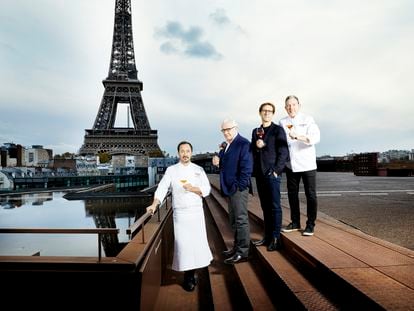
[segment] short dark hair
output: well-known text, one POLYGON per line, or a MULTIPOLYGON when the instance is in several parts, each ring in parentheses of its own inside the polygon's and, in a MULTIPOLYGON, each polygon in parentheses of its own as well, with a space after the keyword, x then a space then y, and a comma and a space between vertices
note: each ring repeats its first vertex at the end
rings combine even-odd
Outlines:
POLYGON ((298 103, 299 105, 299 100, 297 96, 293 95, 288 95, 290 96, 287 96, 285 100, 285 105, 287 101, 291 99, 296 99, 296 100, 298 103))
POLYGON ((188 144, 190 147, 191 151, 193 151, 193 147, 191 143, 187 141, 182 141, 178 144, 177 149, 178 153, 181 146, 182 145, 188 144))
POLYGON ((275 108, 274 104, 273 104, 269 102, 264 102, 266 103, 261 104, 259 108, 259 112, 261 112, 264 106, 269 105, 272 107, 273 111, 274 114, 275 112, 275 108))

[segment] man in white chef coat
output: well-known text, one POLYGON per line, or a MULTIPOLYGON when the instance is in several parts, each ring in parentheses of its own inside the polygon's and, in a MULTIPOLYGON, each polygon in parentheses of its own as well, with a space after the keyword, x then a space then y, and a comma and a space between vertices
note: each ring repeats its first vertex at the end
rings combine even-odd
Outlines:
POLYGON ((147 212, 154 214, 155 210, 164 199, 170 188, 172 192, 173 220, 175 241, 174 242, 174 254, 173 258, 172 269, 176 271, 184 271, 184 277, 183 288, 188 291, 193 291, 197 282, 195 274, 196 269, 208 266, 213 258, 208 244, 204 214, 203 205, 203 197, 209 196, 211 188, 209 181, 203 168, 191 162, 191 158, 193 149, 191 143, 183 141, 178 144, 177 149, 179 157, 179 163, 168 167, 156 190, 153 203, 147 208, 147 212))
POLYGON ((290 162, 287 163, 286 170, 288 198, 291 214, 291 223, 281 231, 286 232, 297 231, 301 229, 300 207, 299 192, 301 179, 303 182, 306 198, 307 212, 307 218, 305 230, 301 234, 305 236, 312 236, 314 233, 314 229, 317 216, 317 193, 316 184, 317 166, 315 145, 320 142, 320 130, 313 117, 300 112, 300 105, 298 97, 294 95, 289 95, 285 100, 285 108, 288 115, 279 121, 279 125, 284 128, 286 133, 290 157, 290 162))

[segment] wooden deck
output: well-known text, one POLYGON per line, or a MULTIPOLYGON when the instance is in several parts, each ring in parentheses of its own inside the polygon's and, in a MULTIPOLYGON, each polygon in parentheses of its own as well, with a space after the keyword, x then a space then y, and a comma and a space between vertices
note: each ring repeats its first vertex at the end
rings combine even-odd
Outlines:
MULTIPOLYGON (((188 293, 181 288, 182 274, 169 270, 161 287, 155 310, 181 309, 186 310, 354 310, 414 310, 414 252, 410 250, 365 234, 358 230, 329 218, 322 217, 317 220, 315 235, 311 237, 303 237, 300 232, 282 233, 283 249, 276 252, 268 252, 264 246, 256 247, 252 245, 249 261, 231 266, 223 264, 222 251, 232 244, 232 234, 227 221, 227 203, 218 190, 218 176, 208 176, 213 186, 212 194, 206 199, 206 215, 210 245, 214 255, 214 260, 208 268, 199 272, 199 284, 194 292, 188 293)), ((249 210, 251 218, 251 239, 260 239, 263 230, 262 213, 257 196, 249 196, 249 210)), ((289 210, 285 205, 283 222, 286 226, 289 221, 289 210)))
MULTIPOLYGON (((90 309, 133 310, 314 310, 414 310, 414 251, 376 238, 321 214, 318 218, 314 237, 303 237, 300 232, 282 233, 282 250, 269 253, 264 246, 257 247, 252 245, 248 261, 233 265, 224 265, 222 251, 231 246, 233 238, 228 222, 227 203, 218 190, 218 175, 209 175, 213 188, 211 194, 205 201, 205 211, 208 239, 214 258, 209 266, 197 272, 198 284, 194 292, 187 292, 181 287, 183 274, 172 270, 173 233, 170 202, 145 224, 145 239, 143 231, 138 232, 116 257, 90 258, 79 257, 71 258, 40 256, 4 256, 0 258, 0 275, 3 281, 0 287, 4 304, 25 310, 35 304, 41 305, 43 310, 55 310, 56 306, 49 297, 62 301, 72 310, 81 305, 90 309)), ((251 240, 261 239, 263 230, 262 213, 257 196, 249 196, 251 240)), ((283 225, 289 224, 289 207, 283 206, 283 225)))

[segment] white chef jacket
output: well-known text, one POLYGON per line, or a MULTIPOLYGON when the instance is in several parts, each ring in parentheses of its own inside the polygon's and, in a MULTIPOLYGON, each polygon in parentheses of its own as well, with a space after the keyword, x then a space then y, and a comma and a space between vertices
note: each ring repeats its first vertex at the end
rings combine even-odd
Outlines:
POLYGON ((312 117, 299 112, 294 118, 287 117, 283 118, 279 121, 279 125, 283 127, 286 133, 290 157, 290 161, 286 166, 294 172, 301 172, 313 170, 317 169, 316 158, 316 151, 315 146, 320 140, 320 131, 318 126, 312 117), (308 143, 290 138, 289 134, 289 130, 286 126, 293 123, 293 129, 298 136, 305 136, 309 139, 309 143, 308 143))
POLYGON ((178 271, 184 271, 198 268, 208 266, 213 258, 208 242, 207 237, 202 198, 198 195, 192 192, 186 191, 183 187, 183 181, 197 187, 201 190, 203 198, 209 195, 211 189, 209 181, 202 167, 192 163, 185 165, 178 163, 168 167, 155 192, 154 197, 162 202, 170 188, 172 192, 173 220, 174 228, 174 252, 172 269, 178 271))

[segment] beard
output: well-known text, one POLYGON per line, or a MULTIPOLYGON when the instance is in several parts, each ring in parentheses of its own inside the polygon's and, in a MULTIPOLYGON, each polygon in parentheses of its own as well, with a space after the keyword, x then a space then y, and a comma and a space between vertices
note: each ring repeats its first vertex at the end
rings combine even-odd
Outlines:
POLYGON ((181 158, 181 162, 183 163, 187 163, 190 162, 190 157, 185 156, 181 158))

